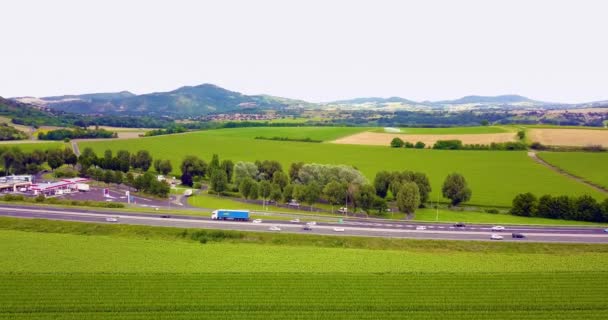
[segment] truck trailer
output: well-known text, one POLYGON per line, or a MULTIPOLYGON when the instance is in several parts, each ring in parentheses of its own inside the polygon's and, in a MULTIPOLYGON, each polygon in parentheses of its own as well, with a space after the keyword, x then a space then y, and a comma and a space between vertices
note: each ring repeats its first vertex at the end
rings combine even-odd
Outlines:
POLYGON ((225 220, 244 221, 248 221, 249 219, 249 210, 235 210, 221 209, 217 209, 212 212, 212 214, 211 218, 214 220, 225 220))

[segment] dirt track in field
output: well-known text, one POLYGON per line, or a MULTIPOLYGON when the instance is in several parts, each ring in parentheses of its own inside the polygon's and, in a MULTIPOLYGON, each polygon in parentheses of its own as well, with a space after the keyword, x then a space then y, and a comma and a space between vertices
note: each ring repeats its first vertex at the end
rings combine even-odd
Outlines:
POLYGON ((571 129, 531 129, 529 132, 529 139, 534 142, 539 142, 545 145, 564 146, 577 146, 600 145, 608 148, 608 130, 571 129))
POLYGON ((432 146, 437 140, 461 140, 463 144, 489 144, 493 142, 507 142, 516 140, 516 136, 514 132, 483 134, 443 134, 439 135, 427 134, 403 134, 385 133, 363 132, 332 141, 331 143, 343 144, 376 145, 389 146, 392 139, 398 137, 405 141, 413 143, 420 141, 424 143, 428 146, 432 146))

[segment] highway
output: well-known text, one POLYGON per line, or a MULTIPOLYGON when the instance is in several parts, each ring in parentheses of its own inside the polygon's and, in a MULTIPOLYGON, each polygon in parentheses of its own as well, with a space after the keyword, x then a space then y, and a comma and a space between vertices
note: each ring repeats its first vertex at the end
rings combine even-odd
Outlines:
POLYGON ((466 227, 456 227, 451 224, 441 223, 420 223, 408 221, 385 221, 377 219, 345 219, 342 224, 319 222, 309 231, 303 230, 303 223, 293 223, 281 220, 265 220, 261 223, 225 221, 217 221, 204 217, 176 215, 163 218, 157 214, 122 212, 118 210, 110 212, 92 209, 30 207, 26 206, 13 205, 0 207, 0 216, 5 216, 21 218, 33 218, 100 223, 144 225, 168 227, 214 229, 268 232, 270 226, 277 226, 281 229, 280 233, 315 234, 325 235, 432 239, 461 240, 490 240, 491 233, 504 235, 504 241, 525 242, 567 242, 590 243, 608 243, 608 234, 600 227, 513 226, 507 225, 505 231, 492 233, 490 225, 466 225, 466 227), (511 239, 511 233, 521 233, 525 235, 526 239, 511 239), (105 220, 109 217, 115 217, 119 220, 113 223, 105 220), (334 231, 336 227, 344 228, 342 232, 334 231), (420 226, 424 226, 427 230, 415 230, 420 226))

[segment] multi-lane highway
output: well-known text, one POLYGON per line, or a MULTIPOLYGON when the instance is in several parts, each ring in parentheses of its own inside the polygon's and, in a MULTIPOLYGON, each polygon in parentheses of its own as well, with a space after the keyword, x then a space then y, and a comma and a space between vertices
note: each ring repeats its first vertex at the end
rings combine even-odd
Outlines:
POLYGON ((490 225, 467 225, 463 227, 456 227, 451 224, 439 223, 418 223, 402 221, 393 222, 376 219, 346 219, 340 224, 320 221, 310 230, 303 230, 303 223, 296 223, 280 220, 265 220, 261 223, 224 221, 215 221, 208 218, 195 216, 174 215, 169 217, 162 217, 157 214, 135 213, 116 211, 109 212, 105 211, 67 208, 63 209, 20 206, 2 206, 0 210, 0 216, 6 216, 22 218, 34 218, 102 223, 116 223, 171 227, 217 229, 270 232, 268 227, 277 226, 284 232, 306 234, 344 235, 355 236, 432 239, 471 240, 490 240, 490 234, 500 234, 504 236, 504 241, 565 242, 608 243, 608 234, 600 227, 510 226, 505 226, 506 230, 499 232, 493 232, 490 225), (525 239, 511 239, 511 233, 521 233, 525 235, 525 239), (117 222, 107 222, 108 217, 117 217, 117 222), (343 228, 343 231, 335 231, 336 227, 343 228), (419 230, 420 226, 424 226, 426 230, 419 230))

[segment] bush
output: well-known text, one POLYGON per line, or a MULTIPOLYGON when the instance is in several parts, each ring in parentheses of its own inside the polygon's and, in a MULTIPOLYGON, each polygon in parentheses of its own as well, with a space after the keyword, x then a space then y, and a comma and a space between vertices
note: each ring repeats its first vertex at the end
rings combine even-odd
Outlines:
POLYGON ((517 135, 518 139, 523 140, 525 138, 526 134, 524 130, 521 130, 517 132, 517 135))
POLYGON ((426 145, 424 145, 426 144, 420 141, 416 142, 416 143, 414 147, 418 149, 422 149, 425 148, 426 145))
POLYGON ((433 149, 448 150, 457 150, 462 149, 463 145, 461 140, 439 140, 433 145, 433 149))
POLYGON ((530 146, 531 149, 538 150, 544 150, 548 149, 548 148, 539 142, 533 142, 530 146))
POLYGON ((397 137, 393 138, 390 144, 391 147, 395 148, 399 148, 403 147, 404 143, 403 140, 397 137))
POLYGON ((410 142, 406 142, 408 141, 404 142, 404 147, 407 148, 414 148, 414 144, 410 142))
POLYGON ((493 214, 497 214, 500 212, 497 209, 493 208, 491 209, 486 209, 485 212, 488 213, 493 214))

